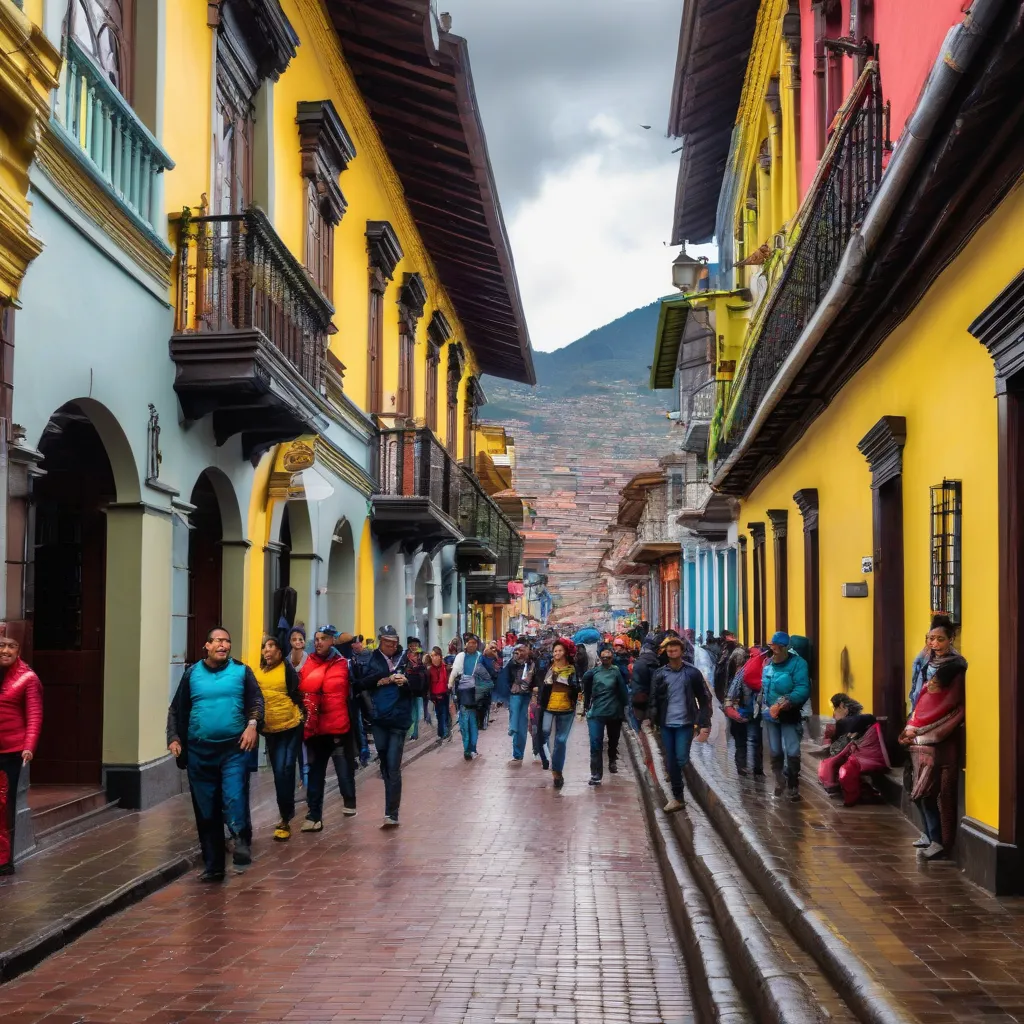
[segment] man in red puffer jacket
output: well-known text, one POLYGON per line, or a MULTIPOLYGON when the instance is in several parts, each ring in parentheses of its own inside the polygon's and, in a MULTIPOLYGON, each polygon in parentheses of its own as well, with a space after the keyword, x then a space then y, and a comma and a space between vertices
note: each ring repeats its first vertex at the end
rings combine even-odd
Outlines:
POLYGON ((306 712, 304 736, 309 760, 307 791, 307 816, 301 827, 301 832, 319 832, 323 830, 322 813, 328 762, 333 761, 343 802, 343 814, 350 817, 356 814, 355 762, 356 746, 349 711, 350 682, 348 662, 333 646, 338 633, 334 626, 324 624, 314 633, 314 650, 308 657, 299 674, 299 689, 306 712))

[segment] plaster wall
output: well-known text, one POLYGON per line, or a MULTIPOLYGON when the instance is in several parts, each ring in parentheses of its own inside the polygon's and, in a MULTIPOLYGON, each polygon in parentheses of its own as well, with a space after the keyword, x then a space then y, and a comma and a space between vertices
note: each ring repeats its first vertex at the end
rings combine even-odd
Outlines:
MULTIPOLYGON (((1018 186, 907 318, 813 424, 782 462, 742 501, 739 524, 766 520, 767 508, 789 509, 790 633, 804 632, 804 609, 794 595, 803 590, 801 519, 792 497, 799 488, 816 487, 819 493, 821 622, 819 699, 823 702, 843 688, 839 661, 844 647, 850 656, 851 693, 870 707, 872 698, 873 600, 841 598, 841 584, 866 580, 873 594, 873 578, 861 574, 861 558, 873 554, 870 472, 856 445, 882 415, 905 415, 908 429, 903 464, 906 688, 912 661, 922 647, 930 612, 930 488, 946 479, 962 481, 963 504, 961 649, 971 665, 967 678, 966 814, 986 824, 998 827, 999 724, 997 619, 999 615, 997 573, 997 415, 991 359, 966 328, 1020 270, 1019 238, 1024 226, 1024 189, 1018 186)), ((770 525, 768 531, 768 629, 774 624, 773 561, 770 525)), ((752 622, 752 592, 747 588, 752 622)))

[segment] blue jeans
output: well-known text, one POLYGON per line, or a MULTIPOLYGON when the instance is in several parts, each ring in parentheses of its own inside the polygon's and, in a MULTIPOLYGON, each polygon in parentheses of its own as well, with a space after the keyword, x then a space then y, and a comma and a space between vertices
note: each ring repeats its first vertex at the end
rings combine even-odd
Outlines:
POLYGON ((248 753, 240 749, 236 739, 214 744, 193 739, 188 745, 187 772, 205 871, 222 874, 225 869, 225 849, 224 826, 235 836, 251 842, 251 825, 249 809, 249 773, 247 769, 248 753))
POLYGON ((282 821, 290 822, 295 813, 296 764, 304 727, 300 725, 291 729, 279 732, 265 734, 267 754, 274 778, 276 797, 282 821))
POLYGON ((360 764, 365 765, 370 761, 370 753, 367 740, 367 732, 363 719, 360 700, 356 699, 349 701, 349 711, 354 743, 358 746, 360 764))
POLYGON ((476 753, 478 735, 479 731, 475 707, 459 707, 459 725, 463 741, 464 753, 469 754, 476 753))
POLYGON ((431 698, 434 704, 435 717, 437 728, 437 734, 439 739, 446 738, 451 731, 450 710, 449 698, 447 694, 442 697, 431 698))
POLYGON ((424 697, 419 700, 422 704, 422 717, 425 723, 431 724, 430 705, 431 702, 429 697, 424 697))
POLYGON ((763 771, 763 744, 761 722, 760 718, 742 723, 730 720, 730 731, 735 743, 735 749, 734 753, 736 766, 743 769, 750 767, 759 774, 763 771))
POLYGON ((766 727, 771 755, 774 759, 784 756, 788 758, 799 758, 800 754, 803 731, 802 722, 792 723, 781 723, 769 717, 763 719, 766 727))
POLYGON ((924 797, 915 801, 921 813, 924 824, 924 830, 930 842, 942 844, 941 818, 936 797, 924 797))
POLYGON ((588 725, 590 741, 590 764, 591 776, 597 779, 601 779, 603 775, 603 756, 604 736, 607 731, 608 745, 608 757, 609 765, 614 764, 618 758, 618 747, 623 719, 599 716, 588 719, 588 725))
POLYGON ((401 799, 402 788, 401 765, 407 729, 397 729, 373 724, 372 729, 385 787, 385 815, 397 820, 401 799))
POLYGON ((513 757, 517 760, 523 760, 525 753, 528 728, 528 715, 530 696, 527 692, 523 694, 512 694, 509 699, 509 734, 512 738, 512 749, 513 757))
POLYGON ((544 749, 544 757, 550 761, 552 771, 560 774, 563 770, 566 754, 568 740, 575 717, 575 711, 567 712, 544 712, 542 724, 542 729, 544 749), (552 729, 554 733, 552 740, 552 729))
POLYGON ((694 727, 690 724, 681 726, 661 726, 661 734, 663 751, 670 780, 673 797, 678 800, 682 798, 684 790, 683 771, 690 758, 690 750, 694 736, 694 727))
POLYGON ((328 762, 333 761, 340 791, 345 807, 354 809, 356 805, 355 770, 355 739, 351 729, 341 736, 315 736, 307 741, 306 746, 310 761, 307 788, 307 820, 320 822, 322 815, 328 762))
POLYGON ((413 721, 408 731, 408 738, 414 739, 418 739, 419 729, 419 723, 421 715, 420 701, 417 697, 411 700, 413 721))

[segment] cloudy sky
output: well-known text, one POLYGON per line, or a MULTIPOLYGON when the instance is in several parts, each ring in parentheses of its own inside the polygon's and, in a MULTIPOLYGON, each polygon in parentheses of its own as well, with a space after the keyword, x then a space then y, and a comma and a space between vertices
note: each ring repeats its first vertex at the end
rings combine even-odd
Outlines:
POLYGON ((682 4, 679 0, 437 0, 438 10, 452 13, 452 31, 468 38, 475 82, 534 347, 552 350, 669 291, 670 264, 676 252, 668 247, 677 165, 676 142, 665 137, 682 4))

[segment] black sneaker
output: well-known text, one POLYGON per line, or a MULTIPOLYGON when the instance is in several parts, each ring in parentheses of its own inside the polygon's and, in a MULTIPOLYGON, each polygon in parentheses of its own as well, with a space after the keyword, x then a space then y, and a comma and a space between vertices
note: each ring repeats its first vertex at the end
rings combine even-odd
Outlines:
POLYGON ((197 881, 204 884, 211 883, 222 883, 225 879, 225 872, 218 872, 204 871, 197 876, 197 881))
POLYGON ((235 840, 232 858, 234 866, 245 866, 251 864, 252 860, 251 848, 249 843, 239 837, 235 840))
POLYGON ((610 761, 608 769, 611 774, 615 774, 618 772, 617 761, 610 761))
POLYGON ((468 753, 464 753, 464 760, 469 761, 473 760, 473 755, 474 754, 466 752, 468 753))
POLYGON ((602 783, 602 779, 597 776, 591 776, 588 783, 589 786, 600 786, 602 783))
POLYGON ((737 770, 738 774, 742 777, 747 777, 749 774, 748 770, 744 767, 737 765, 737 770))

